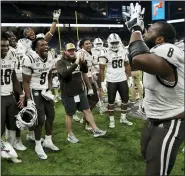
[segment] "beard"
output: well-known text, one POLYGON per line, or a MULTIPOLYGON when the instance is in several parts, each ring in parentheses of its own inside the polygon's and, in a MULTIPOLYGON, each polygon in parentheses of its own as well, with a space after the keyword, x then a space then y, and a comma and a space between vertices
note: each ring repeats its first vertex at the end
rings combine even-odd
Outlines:
POLYGON ((146 44, 150 49, 154 47, 156 45, 155 42, 156 38, 152 38, 150 39, 144 39, 144 40, 146 44))

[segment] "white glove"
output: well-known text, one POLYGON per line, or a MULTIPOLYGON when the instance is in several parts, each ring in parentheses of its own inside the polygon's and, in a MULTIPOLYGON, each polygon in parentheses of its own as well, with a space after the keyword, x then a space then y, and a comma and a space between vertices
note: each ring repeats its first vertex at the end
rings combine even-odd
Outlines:
POLYGON ((36 35, 36 39, 39 38, 45 38, 45 34, 41 33, 40 33, 36 35))
POLYGON ((57 22, 60 16, 61 10, 61 9, 57 10, 54 10, 53 15, 53 20, 57 20, 57 22))
POLYGON ((137 27, 136 26, 141 28, 142 31, 144 31, 144 24, 143 17, 145 10, 145 8, 142 9, 142 11, 141 11, 141 7, 138 2, 137 4, 136 2, 135 8, 132 2, 130 5, 130 14, 129 14, 125 12, 123 12, 124 15, 128 17, 130 17, 129 21, 126 21, 125 24, 129 30, 129 31, 134 32, 132 31, 133 27, 137 27))
POLYGON ((27 106, 28 106, 32 107, 36 105, 33 100, 29 99, 27 101, 27 106))
POLYGON ((94 94, 93 89, 89 89, 88 91, 88 95, 90 95, 90 96, 94 94))
POLYGON ((129 77, 128 82, 128 87, 130 88, 134 87, 134 85, 133 78, 131 77, 129 77))
POLYGON ((107 89, 106 82, 101 82, 101 87, 104 93, 107 93, 107 89))
POLYGON ((50 90, 46 91, 47 90, 42 90, 41 94, 47 101, 52 100, 54 100, 54 96, 50 90))

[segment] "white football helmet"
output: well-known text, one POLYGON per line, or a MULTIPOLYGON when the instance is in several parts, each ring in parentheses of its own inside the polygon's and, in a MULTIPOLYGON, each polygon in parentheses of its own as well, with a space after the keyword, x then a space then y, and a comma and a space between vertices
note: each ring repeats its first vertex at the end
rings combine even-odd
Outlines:
POLYGON ((1 157, 6 159, 13 158, 17 158, 18 156, 16 152, 12 146, 6 141, 2 141, 1 139, 1 157))
POLYGON ((97 49, 101 49, 103 46, 103 42, 101 38, 96 38, 93 43, 94 47, 97 49))
POLYGON ((18 128, 22 130, 27 129, 33 126, 37 121, 37 111, 35 106, 26 106, 28 107, 24 107, 16 116, 16 124, 18 128))
POLYGON ((108 46, 111 50, 116 51, 119 49, 120 45, 120 38, 118 34, 114 33, 113 33, 109 35, 107 40, 108 46))

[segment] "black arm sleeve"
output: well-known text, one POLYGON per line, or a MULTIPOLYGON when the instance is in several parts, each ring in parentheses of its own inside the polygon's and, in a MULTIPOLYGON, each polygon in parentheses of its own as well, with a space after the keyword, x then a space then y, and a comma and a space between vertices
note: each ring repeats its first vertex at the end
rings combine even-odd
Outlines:
POLYGON ((81 71, 84 73, 88 73, 88 71, 87 62, 85 61, 86 62, 82 63, 80 70, 81 71))
POLYGON ((71 76, 73 71, 77 68, 78 65, 76 64, 71 65, 71 67, 67 69, 66 65, 65 64, 62 60, 59 60, 57 63, 56 67, 59 74, 60 74, 61 78, 65 79, 71 76))

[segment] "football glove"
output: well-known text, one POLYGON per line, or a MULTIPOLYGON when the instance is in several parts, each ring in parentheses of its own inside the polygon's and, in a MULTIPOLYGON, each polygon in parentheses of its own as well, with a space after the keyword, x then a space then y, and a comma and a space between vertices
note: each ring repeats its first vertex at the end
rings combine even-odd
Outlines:
POLYGON ((106 82, 101 82, 101 87, 104 93, 107 93, 107 89, 106 82))
POLYGON ((129 14, 125 12, 122 13, 125 15, 125 16, 130 18, 129 21, 126 21, 125 24, 127 27, 129 31, 133 32, 137 30, 140 30, 142 33, 144 30, 144 23, 143 18, 145 10, 145 8, 142 9, 142 11, 141 11, 141 7, 138 2, 137 4, 136 2, 135 8, 132 2, 130 5, 130 14, 129 14))
POLYGON ((129 77, 128 82, 128 87, 130 88, 134 87, 134 85, 133 78, 131 77, 129 77))
POLYGON ((57 22, 60 16, 61 10, 61 9, 57 10, 54 10, 53 15, 53 20, 57 20, 57 22))
POLYGON ((52 100, 54 100, 54 96, 50 90, 42 90, 41 94, 47 101, 52 100))
POLYGON ((90 95, 90 96, 94 94, 93 89, 89 89, 88 91, 88 95, 90 95))

